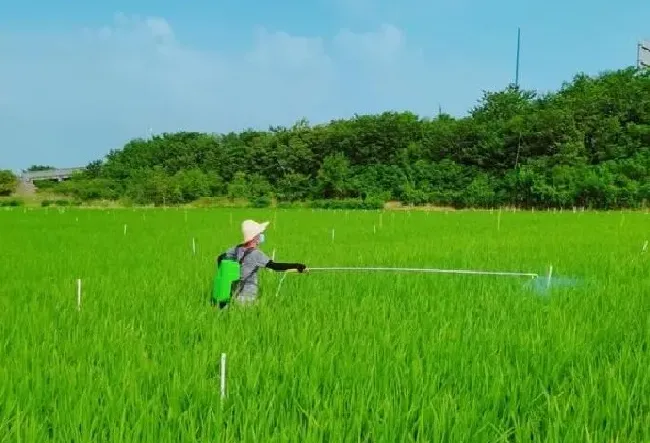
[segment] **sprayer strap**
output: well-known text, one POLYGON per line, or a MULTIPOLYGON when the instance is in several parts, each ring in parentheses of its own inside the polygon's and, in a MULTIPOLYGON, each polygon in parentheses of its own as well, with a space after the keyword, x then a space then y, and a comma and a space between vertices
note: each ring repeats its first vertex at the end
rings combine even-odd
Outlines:
MULTIPOLYGON (((253 250, 252 248, 248 248, 250 249, 245 249, 241 259, 238 260, 238 263, 241 265, 245 259, 253 250)), ((238 246, 235 250, 235 258, 236 258, 238 250, 244 246, 238 246)))
MULTIPOLYGON (((238 261, 238 262, 241 266, 243 262, 248 255, 253 252, 254 248, 246 248, 242 256, 238 261)), ((258 269, 256 267, 249 275, 245 276, 241 276, 240 280, 239 278, 239 283, 243 285, 244 281, 245 282, 256 273, 258 269)), ((235 250, 235 259, 238 254, 238 251, 243 247, 242 245, 238 245, 235 250)))

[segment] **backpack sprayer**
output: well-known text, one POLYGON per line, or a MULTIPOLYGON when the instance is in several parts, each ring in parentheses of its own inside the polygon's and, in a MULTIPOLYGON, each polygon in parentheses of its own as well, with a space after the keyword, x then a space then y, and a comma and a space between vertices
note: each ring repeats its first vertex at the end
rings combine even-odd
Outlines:
MULTIPOLYGON (((420 268, 375 267, 316 267, 314 268, 308 268, 307 272, 360 272, 395 272, 418 273, 447 274, 478 275, 486 275, 510 277, 527 277, 533 279, 537 279, 540 275, 535 273, 476 270, 454 269, 420 268)), ((279 283, 276 293, 277 298, 283 282, 288 272, 283 275, 279 283)), ((550 282, 552 271, 552 265, 549 270, 547 285, 550 286, 550 282)))
POLYGON ((225 257, 219 264, 213 280, 212 296, 213 302, 221 304, 226 304, 230 302, 237 285, 241 282, 241 278, 242 262, 251 251, 250 249, 244 251, 240 258, 234 257, 225 257))

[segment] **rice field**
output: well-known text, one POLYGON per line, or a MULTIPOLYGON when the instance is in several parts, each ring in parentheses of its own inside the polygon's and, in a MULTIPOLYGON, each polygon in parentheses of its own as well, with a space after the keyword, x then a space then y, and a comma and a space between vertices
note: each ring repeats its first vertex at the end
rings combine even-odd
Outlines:
POLYGON ((650 253, 643 245, 650 237, 650 216, 645 213, 535 212, 376 212, 289 210, 167 209, 71 210, 17 208, 0 212, 0 442, 169 442, 212 441, 245 442, 444 442, 650 442, 650 253), (217 254, 240 240, 239 223, 248 218, 272 221, 263 250, 278 261, 301 261, 312 267, 347 266, 425 267, 540 273, 540 278, 321 271, 287 275, 278 292, 281 274, 261 271, 262 303, 250 309, 214 310, 208 303, 217 254), (220 354, 227 353, 227 397, 220 398, 220 354), (81 307, 77 306, 77 278, 82 282, 81 307), (547 289, 548 265, 554 266, 551 284, 547 289))

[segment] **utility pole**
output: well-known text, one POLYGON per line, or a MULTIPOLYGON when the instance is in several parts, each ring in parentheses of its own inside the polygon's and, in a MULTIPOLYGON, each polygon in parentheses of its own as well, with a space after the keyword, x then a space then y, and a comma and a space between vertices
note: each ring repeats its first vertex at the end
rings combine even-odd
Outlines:
POLYGON ((521 31, 520 27, 518 27, 517 39, 517 43, 516 64, 516 69, 515 84, 518 89, 519 86, 520 64, 520 57, 521 31))

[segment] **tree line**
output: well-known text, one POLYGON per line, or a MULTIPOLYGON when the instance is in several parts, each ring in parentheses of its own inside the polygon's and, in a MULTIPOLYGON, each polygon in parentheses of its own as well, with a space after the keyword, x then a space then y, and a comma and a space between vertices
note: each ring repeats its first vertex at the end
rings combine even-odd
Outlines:
POLYGON ((421 117, 409 112, 386 112, 376 115, 360 115, 315 126, 302 119, 290 127, 272 127, 265 131, 247 130, 238 133, 212 134, 182 132, 131 140, 121 149, 111 151, 104 159, 90 163, 83 174, 51 187, 57 192, 82 200, 101 199, 125 199, 138 204, 171 204, 191 202, 202 197, 226 197, 266 205, 273 199, 287 203, 302 201, 354 201, 366 206, 392 200, 415 205, 431 204, 458 207, 490 207, 508 205, 524 208, 587 207, 596 209, 637 208, 650 203, 650 73, 630 68, 589 76, 580 73, 555 92, 541 94, 511 85, 498 92, 486 92, 464 118, 456 118, 442 113, 434 117, 421 117))

